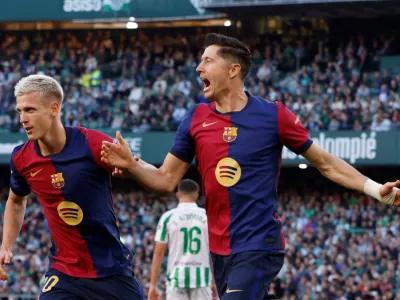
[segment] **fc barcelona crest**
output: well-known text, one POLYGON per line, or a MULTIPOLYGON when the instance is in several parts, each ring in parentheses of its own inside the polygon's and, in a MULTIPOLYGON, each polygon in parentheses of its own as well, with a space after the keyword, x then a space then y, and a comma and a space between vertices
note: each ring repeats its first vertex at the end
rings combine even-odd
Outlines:
POLYGON ((227 142, 232 142, 236 140, 238 133, 237 135, 238 128, 234 127, 224 127, 223 140, 227 142))
POLYGON ((56 174, 52 174, 51 176, 53 187, 58 188, 60 188, 64 187, 65 183, 64 179, 61 172, 56 174))

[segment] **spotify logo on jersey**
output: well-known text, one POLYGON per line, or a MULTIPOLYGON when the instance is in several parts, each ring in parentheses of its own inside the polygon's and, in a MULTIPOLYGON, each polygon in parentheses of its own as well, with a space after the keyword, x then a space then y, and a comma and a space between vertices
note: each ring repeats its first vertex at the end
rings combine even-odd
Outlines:
POLYGON ((82 210, 76 203, 68 201, 63 201, 58 205, 57 210, 60 217, 63 221, 69 225, 74 226, 75 226, 81 223, 83 219, 83 214, 82 210))
POLYGON ((235 185, 239 180, 241 176, 241 170, 240 166, 237 161, 231 158, 227 157, 220 160, 217 165, 215 172, 216 178, 219 183, 223 186, 228 187, 235 185))

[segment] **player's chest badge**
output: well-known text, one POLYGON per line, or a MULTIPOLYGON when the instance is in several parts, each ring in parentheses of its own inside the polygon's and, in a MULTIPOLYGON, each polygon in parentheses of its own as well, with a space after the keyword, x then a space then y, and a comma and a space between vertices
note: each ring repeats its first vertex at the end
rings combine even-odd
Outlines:
POLYGON ((235 141, 238 135, 238 128, 234 127, 224 127, 223 138, 223 140, 227 142, 231 142, 235 141))
POLYGON ((51 177, 53 187, 57 188, 61 189, 60 188, 64 187, 65 183, 65 181, 63 177, 62 173, 55 173, 57 174, 52 174, 51 177))

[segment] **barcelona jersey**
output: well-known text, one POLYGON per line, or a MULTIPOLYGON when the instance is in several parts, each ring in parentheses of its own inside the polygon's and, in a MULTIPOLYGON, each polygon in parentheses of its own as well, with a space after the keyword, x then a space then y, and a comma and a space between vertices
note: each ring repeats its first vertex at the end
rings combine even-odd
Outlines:
POLYGON ((170 153, 182 160, 189 163, 196 157, 199 172, 202 177, 202 187, 205 196, 209 230, 210 250, 217 255, 227 255, 254 250, 284 251, 285 244, 281 221, 277 213, 277 188, 281 162, 281 153, 284 145, 299 155, 311 146, 312 142, 307 131, 298 119, 281 103, 273 103, 246 93, 248 97, 248 103, 241 111, 222 114, 217 111, 214 103, 197 105, 188 114, 179 127, 170 153))
POLYGON ((25 196, 32 192, 36 194, 44 210, 52 238, 52 246, 50 250, 50 267, 70 276, 85 278, 96 278, 110 276, 123 272, 130 264, 133 254, 120 240, 119 230, 117 226, 113 206, 111 183, 111 168, 100 161, 101 146, 103 139, 112 142, 112 138, 97 131, 79 127, 65 127, 66 133, 66 144, 60 153, 46 156, 41 155, 37 142, 29 141, 15 148, 12 153, 11 164, 11 176, 10 181, 11 189, 16 195, 25 196))

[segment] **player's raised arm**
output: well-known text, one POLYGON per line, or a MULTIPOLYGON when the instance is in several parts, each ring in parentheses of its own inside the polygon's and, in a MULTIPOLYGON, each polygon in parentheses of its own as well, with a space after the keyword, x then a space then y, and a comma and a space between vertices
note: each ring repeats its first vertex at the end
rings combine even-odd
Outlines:
POLYGON ((103 162, 117 168, 113 175, 133 178, 146 189, 150 191, 163 196, 172 193, 188 169, 195 155, 195 148, 193 139, 190 130, 192 117, 197 106, 188 113, 180 125, 176 133, 174 143, 170 151, 167 155, 162 166, 158 168, 138 158, 133 156, 128 145, 119 132, 115 133, 119 144, 112 143, 108 141, 103 142, 101 154, 103 162))
POLYGON ((282 143, 295 153, 300 154, 310 162, 315 167, 320 171, 322 175, 335 182, 349 189, 365 193, 384 203, 393 205, 400 206, 400 193, 396 187, 400 181, 386 183, 385 185, 381 185, 371 180, 362 174, 353 167, 341 159, 333 156, 311 141, 307 131, 296 116, 280 103, 278 103, 278 125, 280 138, 282 143))
POLYGON ((83 128, 78 128, 83 132, 87 139, 94 158, 98 165, 117 177, 128 178, 135 178, 144 188, 161 195, 165 195, 172 192, 187 169, 186 163, 173 156, 168 155, 163 166, 159 169, 133 156, 128 145, 119 132, 115 135, 119 143, 117 145, 110 136, 95 130, 83 128))
POLYGON ((395 187, 400 184, 400 180, 393 182, 386 183, 385 185, 378 184, 362 174, 360 172, 343 160, 332 155, 314 143, 309 149, 302 154, 312 165, 319 169, 322 175, 335 182, 347 188, 361 192, 373 197, 378 200, 386 204, 400 206, 400 191, 395 187))
POLYGON ((150 191, 163 196, 172 193, 187 170, 190 164, 169 153, 166 157, 162 166, 158 168, 139 159, 133 156, 128 145, 119 132, 117 132, 116 137, 119 143, 120 144, 111 143, 104 140, 101 153, 102 157, 101 160, 105 163, 110 165, 120 170, 122 177, 132 177, 141 185, 146 189, 150 191))

